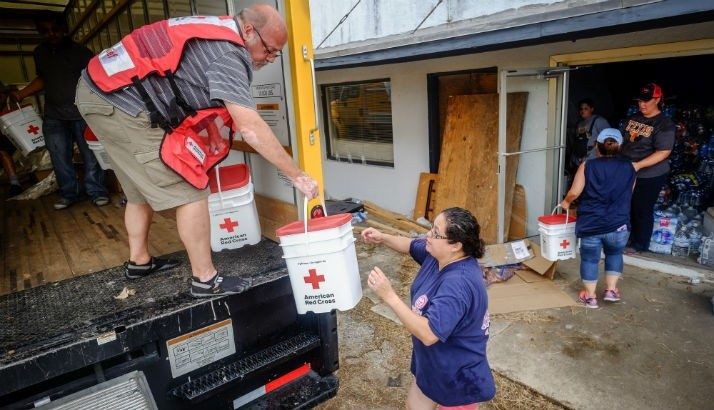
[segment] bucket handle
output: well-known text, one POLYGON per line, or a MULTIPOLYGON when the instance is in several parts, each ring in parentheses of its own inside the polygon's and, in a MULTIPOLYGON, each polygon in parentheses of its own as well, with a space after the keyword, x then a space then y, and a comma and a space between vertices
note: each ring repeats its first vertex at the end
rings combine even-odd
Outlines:
MULTIPOLYGON (((305 195, 303 198, 303 217, 305 237, 305 245, 307 250, 307 254, 310 254, 309 246, 308 223, 308 204, 309 200, 305 195)), ((321 203, 325 217, 328 217, 327 213, 324 197, 321 197, 321 203)))
MULTIPOLYGON (((23 116, 24 119, 25 115, 23 111, 22 113, 22 107, 20 103, 21 102, 16 101, 15 104, 20 112, 23 116)), ((8 96, 5 101, 8 111, 10 111, 11 110, 10 97, 8 96)))
POLYGON ((567 229, 567 227, 569 219, 569 209, 566 209, 564 208, 559 204, 555 206, 555 207, 551 213, 551 215, 555 215, 556 211, 558 208, 565 209, 566 211, 566 216, 565 225, 564 229, 567 229))

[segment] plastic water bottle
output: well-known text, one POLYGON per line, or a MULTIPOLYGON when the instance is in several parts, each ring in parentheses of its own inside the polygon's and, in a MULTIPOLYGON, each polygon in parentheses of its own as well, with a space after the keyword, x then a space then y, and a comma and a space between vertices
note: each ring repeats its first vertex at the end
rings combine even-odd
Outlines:
POLYGON ((696 220, 692 220, 689 230, 689 254, 698 254, 702 239, 703 234, 700 223, 696 220))
POLYGON ((682 227, 686 225, 689 221, 689 220, 685 214, 684 214, 681 210, 677 217, 678 222, 676 228, 677 231, 682 227))
POLYGON ((688 257, 689 253, 689 237, 688 230, 686 226, 682 226, 675 234, 672 246, 672 255, 678 257, 688 257))

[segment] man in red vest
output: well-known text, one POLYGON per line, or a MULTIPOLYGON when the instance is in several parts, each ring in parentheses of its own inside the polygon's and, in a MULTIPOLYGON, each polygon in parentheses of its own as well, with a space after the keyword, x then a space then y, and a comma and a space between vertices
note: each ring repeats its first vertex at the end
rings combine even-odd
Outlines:
POLYGON ((216 270, 211 257, 207 182, 207 172, 228 155, 233 130, 292 181, 293 185, 309 199, 316 197, 319 191, 316 181, 299 169, 255 109, 250 87, 253 72, 276 59, 287 40, 287 30, 284 21, 276 9, 263 3, 246 8, 236 17, 205 17, 193 16, 165 20, 139 28, 91 60, 77 86, 76 105, 106 151, 128 200, 125 215, 130 251, 129 261, 125 265, 125 277, 135 279, 179 265, 175 260, 152 257, 148 249, 148 233, 154 211, 175 208, 179 235, 187 251, 193 275, 191 294, 198 297, 240 293, 252 285, 246 278, 226 276, 216 270))

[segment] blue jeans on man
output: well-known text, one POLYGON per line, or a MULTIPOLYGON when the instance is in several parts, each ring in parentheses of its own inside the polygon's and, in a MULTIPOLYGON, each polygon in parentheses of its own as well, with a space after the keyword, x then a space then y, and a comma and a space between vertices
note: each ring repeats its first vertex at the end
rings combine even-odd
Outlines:
POLYGON ((588 283, 597 282, 598 278, 599 265, 601 250, 605 255, 604 268, 606 275, 610 275, 621 276, 624 264, 623 259, 623 252, 628 240, 630 231, 624 229, 603 234, 581 237, 580 240, 580 257, 581 261, 580 270, 583 282, 588 283))
POLYGON ((108 192, 105 186, 104 173, 83 136, 86 125, 84 119, 72 120, 61 120, 50 118, 43 118, 43 132, 46 146, 49 152, 59 187, 61 197, 69 204, 80 200, 83 193, 91 197, 94 203, 99 205, 98 199, 102 198, 101 204, 106 204, 105 200, 108 196, 108 192), (83 159, 85 172, 84 179, 84 190, 81 189, 73 163, 73 146, 76 142, 83 159))

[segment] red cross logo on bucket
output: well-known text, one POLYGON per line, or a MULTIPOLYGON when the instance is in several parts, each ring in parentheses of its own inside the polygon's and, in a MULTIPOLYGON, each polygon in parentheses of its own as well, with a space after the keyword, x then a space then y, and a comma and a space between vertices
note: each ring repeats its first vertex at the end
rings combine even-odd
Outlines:
POLYGON ((228 232, 234 232, 234 228, 239 226, 237 225, 239 225, 237 221, 233 221, 229 218, 224 218, 224 222, 223 224, 219 224, 220 229, 224 229, 228 232))
POLYGON ((563 249, 567 249, 570 244, 570 242, 566 239, 564 239, 560 244, 560 245, 563 249))
POLYGON ((304 280, 306 284, 311 284, 313 289, 319 289, 320 285, 320 282, 324 282, 326 280, 325 279, 324 275, 317 275, 317 273, 316 269, 309 269, 309 274, 308 276, 304 276, 304 280))
POLYGON ((30 134, 37 135, 39 131, 39 127, 36 126, 32 124, 31 123, 28 127, 27 131, 29 135, 30 134))

